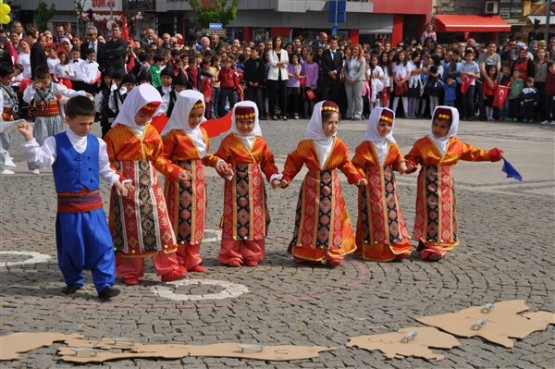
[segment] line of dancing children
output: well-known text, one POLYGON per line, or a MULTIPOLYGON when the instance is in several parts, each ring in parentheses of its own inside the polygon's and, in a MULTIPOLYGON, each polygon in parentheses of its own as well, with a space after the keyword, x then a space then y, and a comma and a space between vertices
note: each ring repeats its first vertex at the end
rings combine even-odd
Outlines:
MULTIPOLYGON (((151 257, 156 272, 164 283, 184 278, 188 271, 202 272, 200 248, 204 231, 206 211, 205 165, 213 167, 224 180, 224 200, 222 220, 222 238, 219 256, 220 263, 229 267, 256 266, 265 258, 265 240, 269 222, 264 177, 273 187, 286 189, 305 164, 308 170, 301 187, 295 216, 293 237, 287 249, 297 263, 323 263, 335 268, 350 252, 360 259, 380 261, 400 260, 411 255, 410 239, 397 196, 394 172, 411 173, 422 167, 418 179, 414 234, 421 260, 438 261, 458 243, 452 168, 459 160, 476 161, 499 161, 503 155, 499 149, 481 150, 457 139, 458 112, 454 107, 438 106, 434 111, 430 131, 403 157, 393 137, 394 112, 386 108, 375 108, 369 118, 365 139, 356 149, 353 161, 349 159, 347 145, 337 136, 339 124, 339 108, 334 102, 322 101, 315 105, 305 136, 288 156, 281 174, 276 166, 273 155, 262 135, 256 103, 248 101, 238 103, 233 107, 231 132, 226 136, 215 154, 210 154, 208 135, 200 124, 204 121, 205 105, 202 93, 188 90, 178 93, 174 113, 160 135, 149 122, 161 102, 160 94, 152 85, 142 84, 131 90, 104 141, 89 135, 93 102, 78 101, 81 110, 92 105, 91 111, 73 110, 76 100, 70 101, 66 118, 68 130, 46 140, 42 148, 34 141, 29 124, 21 124, 18 129, 25 137, 29 162, 53 167, 59 202, 57 228, 59 266, 66 281, 65 293, 74 293, 82 287, 82 269, 91 269, 100 299, 107 299, 120 293, 113 286, 113 274, 127 285, 136 285, 143 276, 144 258, 151 257), (97 212, 100 195, 97 189, 100 176, 112 185, 109 222, 115 256, 115 273, 107 264, 110 258, 105 248, 102 258, 88 246, 101 232, 92 232, 90 227, 69 229, 66 212, 77 218, 90 211, 88 204, 97 212), (337 170, 346 174, 349 183, 360 188, 356 236, 347 213, 337 170), (158 181, 157 170, 165 176, 165 189, 158 181), (71 180, 61 181, 60 173, 69 173, 71 180)), ((107 233, 108 225, 99 224, 95 229, 107 233)))

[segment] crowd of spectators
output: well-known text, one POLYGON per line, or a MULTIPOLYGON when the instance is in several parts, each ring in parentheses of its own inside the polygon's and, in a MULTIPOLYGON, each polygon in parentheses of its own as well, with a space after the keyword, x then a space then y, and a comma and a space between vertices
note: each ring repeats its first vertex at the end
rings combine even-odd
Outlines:
POLYGON ((256 103, 263 119, 283 119, 308 117, 315 103, 324 99, 335 101, 341 108, 344 119, 360 120, 366 118, 375 106, 389 106, 404 118, 428 117, 435 106, 442 104, 457 106, 463 120, 498 120, 555 123, 554 80, 555 38, 527 43, 510 38, 499 44, 492 42, 478 42, 473 38, 439 44, 432 24, 427 26, 420 39, 392 44, 388 41, 360 44, 334 38, 322 31, 314 41, 296 37, 289 43, 280 37, 259 41, 223 40, 216 34, 206 35, 188 43, 181 34, 158 34, 148 27, 140 38, 126 40, 119 25, 114 26, 108 35, 101 35, 95 26, 88 26, 84 37, 68 33, 62 24, 56 25, 55 30, 40 32, 33 26, 14 21, 8 34, 0 29, 0 61, 14 66, 17 72, 12 84, 16 88, 26 79, 31 79, 38 66, 47 66, 54 81, 105 96, 97 102, 106 119, 115 114, 118 104, 109 100, 118 98, 121 103, 129 89, 140 83, 150 83, 166 96, 164 107, 171 115, 172 95, 183 89, 194 89, 203 93, 208 106, 207 118, 216 118, 226 113, 236 101, 248 99, 256 103), (91 60, 91 49, 98 66, 98 73, 94 81, 78 72, 79 66, 91 60), (505 92, 508 96, 507 101, 500 98, 505 92))

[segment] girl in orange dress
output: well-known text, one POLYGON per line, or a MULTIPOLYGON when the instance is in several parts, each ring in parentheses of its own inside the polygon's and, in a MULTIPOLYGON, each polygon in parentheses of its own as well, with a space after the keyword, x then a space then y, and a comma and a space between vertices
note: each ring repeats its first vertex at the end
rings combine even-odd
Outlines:
POLYGON ((204 233, 206 212, 206 183, 204 165, 215 167, 219 173, 229 174, 227 165, 224 161, 209 153, 209 139, 206 131, 201 125, 205 120, 205 106, 203 93, 193 90, 186 90, 177 94, 175 108, 167 124, 161 133, 164 146, 164 157, 171 161, 175 171, 184 171, 187 177, 185 180, 179 181, 166 178, 164 191, 170 220, 178 241, 177 256, 178 260, 188 271, 203 272, 202 261, 199 252, 204 233))
POLYGON ((292 253, 296 262, 320 262, 325 261, 328 266, 334 267, 340 264, 346 255, 356 250, 354 233, 346 209, 336 169, 340 169, 346 176, 350 184, 366 185, 366 179, 358 172, 349 159, 347 146, 337 135, 339 120, 339 107, 332 101, 322 101, 315 105, 304 139, 300 141, 296 149, 288 155, 284 168, 281 184, 282 188, 287 187, 292 180, 306 164, 308 171, 302 185, 297 206, 294 233, 288 251, 292 253))
POLYGON ((402 215, 396 188, 394 169, 402 174, 406 172, 406 162, 393 136, 393 126, 395 118, 395 114, 391 109, 378 107, 372 110, 368 122, 365 140, 356 149, 352 163, 367 180, 368 186, 359 188, 358 207, 358 216, 356 238, 357 249, 355 253, 355 257, 367 260, 380 261, 387 261, 398 260, 409 257, 412 250, 408 231, 402 215))
POLYGON ((224 187, 224 206, 222 220, 222 238, 219 256, 221 264, 237 268, 243 264, 253 267, 258 265, 265 258, 265 238, 269 221, 266 204, 266 198, 263 175, 272 184, 272 188, 279 188, 281 176, 274 162, 274 157, 262 135, 259 123, 259 114, 256 104, 250 101, 244 101, 236 104, 233 109, 231 133, 223 139, 219 148, 215 155, 225 161, 234 175, 224 174, 226 179, 224 187))
POLYGON ((131 183, 136 189, 126 197, 120 197, 112 190, 110 206, 110 223, 116 254, 116 276, 128 285, 137 285, 144 272, 144 258, 151 257, 156 272, 164 282, 180 279, 186 276, 187 271, 179 265, 176 255, 177 246, 174 233, 169 220, 165 201, 156 170, 175 180, 181 181, 186 178, 185 170, 177 171, 163 156, 163 144, 157 130, 149 124, 154 113, 162 101, 160 95, 152 85, 144 84, 133 89, 127 97, 105 138, 111 166, 120 176, 124 184, 131 183))
POLYGON ((413 239, 419 242, 418 249, 421 260, 438 261, 445 257, 447 251, 459 244, 456 211, 456 201, 452 168, 459 160, 474 161, 498 161, 502 159, 502 151, 496 148, 486 151, 470 145, 456 138, 459 120, 459 114, 457 109, 449 106, 437 106, 433 113, 431 128, 427 135, 417 140, 411 150, 406 156, 408 172, 415 172, 419 163, 422 168, 419 174, 417 182, 416 215, 413 235, 413 239))

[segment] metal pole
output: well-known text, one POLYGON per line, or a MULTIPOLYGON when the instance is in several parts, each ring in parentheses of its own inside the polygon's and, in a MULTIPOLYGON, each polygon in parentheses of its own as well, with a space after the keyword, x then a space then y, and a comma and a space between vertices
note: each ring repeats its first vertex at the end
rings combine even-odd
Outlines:
POLYGON ((546 20, 544 28, 544 39, 547 43, 549 40, 548 41, 549 34, 550 22, 551 6, 552 0, 549 0, 545 3, 547 3, 546 8, 546 20))
POLYGON ((338 19, 338 6, 339 0, 335 0, 336 5, 335 10, 335 20, 334 24, 337 29, 338 21, 337 23, 338 19))
POLYGON ((76 35, 80 35, 80 22, 82 14, 82 8, 80 3, 79 0, 75 0, 75 5, 77 9, 80 13, 78 17, 77 16, 76 27, 76 35))
POLYGON ((109 0, 110 4, 110 20, 113 21, 113 1, 115 0, 109 0))

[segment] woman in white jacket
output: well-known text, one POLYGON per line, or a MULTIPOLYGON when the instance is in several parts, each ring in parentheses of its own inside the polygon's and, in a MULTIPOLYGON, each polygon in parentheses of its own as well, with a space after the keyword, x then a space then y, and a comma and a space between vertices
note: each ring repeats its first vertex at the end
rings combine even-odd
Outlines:
POLYGON ((348 103, 347 107, 346 116, 347 119, 360 120, 363 112, 363 96, 364 84, 366 76, 366 60, 363 56, 362 49, 359 44, 354 44, 350 46, 351 52, 351 56, 345 60, 344 64, 345 88, 348 103))
POLYGON ((273 120, 277 120, 278 118, 275 112, 276 99, 279 94, 279 103, 282 119, 287 121, 287 87, 288 73, 287 69, 289 62, 288 52, 282 48, 282 41, 280 37, 274 37, 272 41, 272 49, 267 52, 269 53, 270 65, 266 85, 269 98, 269 114, 273 120))

